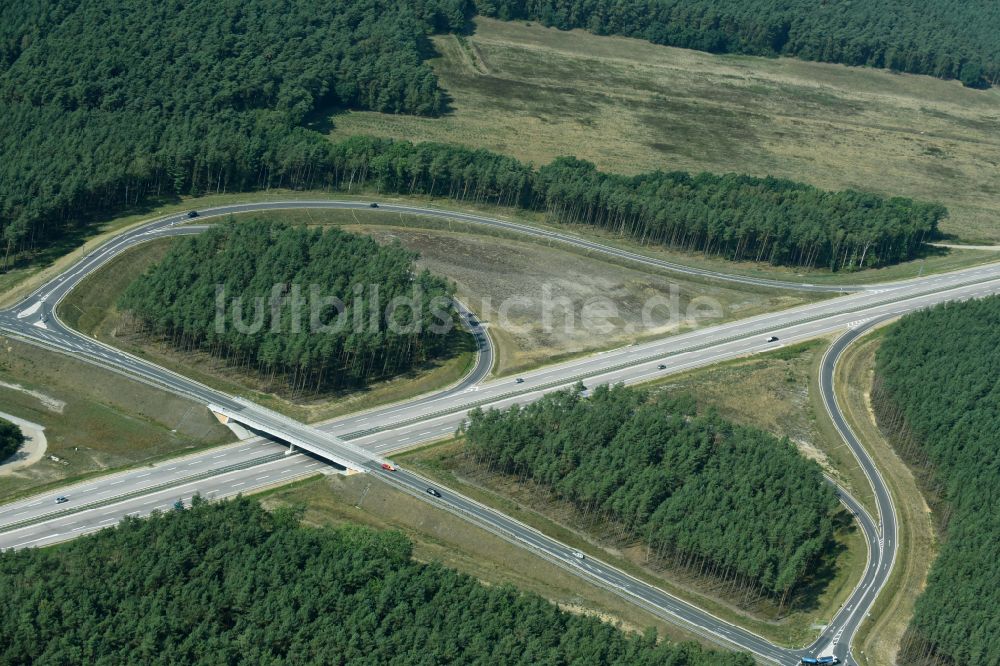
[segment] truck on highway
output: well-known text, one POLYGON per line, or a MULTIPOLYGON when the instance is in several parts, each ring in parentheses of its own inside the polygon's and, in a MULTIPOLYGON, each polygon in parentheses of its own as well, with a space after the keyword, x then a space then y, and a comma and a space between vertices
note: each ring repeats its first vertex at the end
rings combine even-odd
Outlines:
POLYGON ((840 660, 834 656, 825 656, 816 658, 810 657, 803 657, 800 662, 800 664, 809 666, 820 665, 822 666, 839 664, 840 660))

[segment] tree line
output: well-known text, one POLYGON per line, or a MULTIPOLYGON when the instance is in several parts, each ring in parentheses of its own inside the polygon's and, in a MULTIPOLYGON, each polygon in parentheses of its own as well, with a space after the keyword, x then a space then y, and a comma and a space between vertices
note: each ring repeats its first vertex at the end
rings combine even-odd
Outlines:
POLYGON ((351 387, 404 372, 425 361, 448 355, 452 338, 447 335, 453 321, 452 285, 426 271, 414 271, 416 255, 397 243, 381 246, 370 238, 332 228, 316 229, 252 219, 218 225, 203 233, 178 240, 164 259, 126 287, 117 305, 124 313, 119 329, 163 337, 175 347, 186 350, 201 349, 225 360, 238 369, 255 372, 269 382, 282 381, 293 391, 351 387))
POLYGON ((935 503, 935 517, 945 536, 924 592, 919 597, 902 647, 906 663, 949 664, 998 663, 1000 652, 1000 521, 1000 372, 1000 296, 985 299, 943 305, 905 317, 888 331, 877 354, 873 403, 880 425, 906 460, 917 467, 935 503))
POLYGON ((91 219, 163 197, 275 188, 346 189, 376 187, 383 191, 416 192, 549 211, 555 219, 601 226, 639 240, 736 259, 840 269, 885 265, 915 256, 921 240, 932 237, 946 210, 940 206, 855 192, 828 192, 783 180, 657 172, 631 177, 600 173, 588 163, 565 157, 540 170, 493 152, 436 144, 417 145, 360 137, 333 144, 311 126, 335 106, 434 116, 447 110, 447 98, 425 60, 432 52, 428 33, 461 30, 475 10, 469 0, 324 0, 319 4, 296 0, 278 5, 261 0, 198 1, 171 8, 152 0, 140 0, 123 9, 111 0, 37 1, 0 7, 0 189, 0 272, 28 259, 60 239, 70 237, 91 219))
POLYGON ((319 153, 300 165, 300 171, 314 174, 307 186, 325 186, 348 191, 368 185, 384 192, 443 196, 462 201, 515 206, 544 211, 555 221, 592 225, 643 244, 655 244, 732 259, 844 270, 888 265, 919 256, 923 242, 934 238, 947 211, 943 205, 853 191, 828 192, 806 184, 776 178, 659 171, 630 176, 603 173, 588 161, 564 156, 538 169, 503 155, 446 144, 409 142, 369 137, 353 137, 327 147, 326 159, 319 153))
POLYGON ((965 86, 981 88, 1000 82, 1000 8, 990 0, 889 0, 877 3, 814 2, 802 0, 477 0, 479 12, 503 19, 532 19, 564 30, 580 28, 602 35, 614 34, 644 39, 654 43, 717 53, 734 53, 765 56, 787 55, 809 60, 882 68, 961 81, 965 86))
POLYGON ((6 419, 0 418, 0 463, 4 462, 18 451, 23 444, 25 440, 24 436, 19 427, 6 419))
POLYGON ((637 388, 598 386, 588 398, 579 387, 552 393, 533 403, 504 410, 474 410, 461 431, 466 454, 485 470, 530 480, 570 503, 586 518, 595 519, 614 529, 621 540, 646 542, 651 553, 688 570, 723 581, 731 595, 748 605, 765 596, 786 605, 831 546, 838 501, 817 464, 800 456, 792 443, 759 430, 728 423, 712 412, 699 414, 689 396, 652 395, 637 388))
MULTIPOLYGON (((435 116, 447 108, 447 100, 425 58, 433 51, 428 36, 431 32, 462 29, 473 10, 469 0, 291 0, 279 4, 262 0, 199 0, 182 4, 140 0, 123 5, 113 0, 37 0, 5 4, 0 10, 0 112, 0 234, 4 243, 0 271, 15 258, 59 237, 87 216, 116 211, 157 195, 249 189, 271 183, 270 169, 282 164, 283 156, 303 139, 302 123, 318 108, 348 107, 435 116)), ((308 132, 311 147, 323 144, 320 133, 308 132)))
POLYGON ((156 514, 147 519, 127 518, 118 525, 55 547, 0 552, 0 664, 140 663, 147 664, 215 663, 292 664, 500 664, 504 665, 571 664, 638 666, 752 666, 750 655, 709 651, 693 643, 658 642, 655 629, 642 635, 625 633, 593 617, 568 613, 534 594, 521 593, 510 585, 488 586, 439 564, 414 562, 411 543, 399 532, 379 532, 355 526, 314 528, 300 526, 300 512, 289 508, 267 513, 255 501, 241 498, 215 505, 196 500, 190 510, 156 514))

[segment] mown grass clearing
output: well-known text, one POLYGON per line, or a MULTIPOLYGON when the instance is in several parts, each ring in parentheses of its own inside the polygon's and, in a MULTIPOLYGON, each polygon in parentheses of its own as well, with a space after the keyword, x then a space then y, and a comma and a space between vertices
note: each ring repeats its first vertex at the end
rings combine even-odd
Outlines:
POLYGON ((0 338, 0 401, 4 411, 44 426, 48 445, 46 456, 53 455, 66 462, 55 462, 47 457, 35 464, 0 479, 0 499, 6 500, 38 488, 109 470, 148 462, 165 457, 184 454, 233 440, 232 434, 214 418, 205 406, 139 383, 112 372, 8 338, 0 338))
POLYGON ((709 54, 653 45, 645 42, 480 18, 470 37, 443 36, 435 40, 440 55, 431 63, 452 100, 453 113, 440 119, 363 112, 337 113, 330 118, 333 139, 361 133, 417 140, 434 140, 488 148, 542 165, 558 155, 573 154, 612 172, 633 173, 659 168, 772 175, 806 181, 827 189, 853 188, 942 202, 952 211, 942 230, 966 240, 1000 241, 1000 91, 965 90, 958 82, 822 63, 709 54))

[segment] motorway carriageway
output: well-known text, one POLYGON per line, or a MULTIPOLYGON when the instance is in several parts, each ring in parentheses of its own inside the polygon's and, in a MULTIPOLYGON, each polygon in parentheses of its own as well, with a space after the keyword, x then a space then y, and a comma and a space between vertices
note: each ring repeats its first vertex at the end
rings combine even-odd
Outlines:
MULTIPOLYGON (((987 265, 954 273, 869 287, 859 294, 756 317, 551 366, 524 375, 524 383, 516 386, 511 379, 495 380, 332 421, 320 428, 374 454, 386 454, 450 434, 461 422, 469 406, 484 404, 497 407, 528 401, 548 391, 582 380, 589 385, 621 381, 632 383, 777 347, 764 338, 770 334, 780 335, 782 345, 852 327, 859 329, 877 320, 946 300, 975 297, 1000 291, 1000 265, 987 265), (661 362, 668 367, 664 371, 655 367, 661 362)), ((189 458, 190 474, 169 462, 145 469, 95 480, 59 493, 92 496, 83 500, 91 509, 45 521, 58 507, 49 503, 55 493, 2 507, 0 547, 47 544, 111 524, 117 517, 172 505, 183 491, 221 497, 283 481, 272 474, 295 478, 323 466, 305 455, 280 456, 277 445, 260 442, 251 447, 229 447, 189 458), (46 522, 10 529, 26 521, 40 519, 46 522)), ((99 248, 81 265, 34 293, 13 311, 0 312, 0 325, 15 334, 114 367, 119 351, 108 348, 98 357, 75 336, 53 326, 52 305, 86 274, 124 249, 152 237, 200 231, 178 225, 179 217, 155 221, 99 248)), ((730 643, 780 663, 798 653, 775 647, 760 638, 719 621, 706 620, 705 613, 680 603, 641 583, 646 599, 634 598, 637 603, 670 615, 682 625, 690 621, 699 625, 695 630, 725 644, 730 643)), ((506 517, 478 506, 479 519, 474 521, 488 529, 522 533, 514 539, 524 542, 525 528, 506 517)), ((369 471, 421 494, 427 482, 405 472, 387 473, 368 462, 369 471)), ((591 569, 607 566, 589 559, 580 573, 608 586, 617 574, 608 568, 595 574, 591 569)), ((132 357, 119 370, 150 380, 148 364, 132 357)), ((290 207, 334 207, 332 202, 295 204, 255 204, 218 210, 290 207)), ((565 558, 567 548, 554 542, 546 547, 524 543, 548 558, 565 558)), ((867 514, 852 505, 870 538, 876 534, 874 525, 864 525, 867 514)), ((386 206, 387 210, 426 214, 421 208, 386 206)), ((616 588, 619 594, 628 595, 636 581, 616 588)), ((335 203, 335 207, 368 208, 360 203, 335 203)), ((450 508, 471 518, 469 506, 450 508)), ((841 627, 832 639, 833 650, 844 632, 841 627)), ((449 504, 468 502, 466 498, 450 496, 449 504)), ((870 584, 857 590, 855 596, 873 591, 870 584)), ((568 563, 580 569, 579 561, 568 563)))

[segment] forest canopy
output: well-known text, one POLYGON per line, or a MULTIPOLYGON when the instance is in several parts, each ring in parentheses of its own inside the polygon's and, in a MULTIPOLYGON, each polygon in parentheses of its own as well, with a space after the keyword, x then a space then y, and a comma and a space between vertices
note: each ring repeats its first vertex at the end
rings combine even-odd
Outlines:
POLYGON ((926 589, 918 599, 903 649, 904 656, 916 663, 949 664, 995 663, 1000 647, 1000 481, 1000 296, 949 304, 906 316, 889 330, 877 354, 873 403, 880 423, 904 457, 924 471, 926 485, 941 502, 934 512, 945 535, 939 554, 932 567, 926 589))
POLYGON ((750 655, 707 651, 693 643, 659 642, 653 630, 641 635, 627 634, 594 618, 566 613, 542 598, 504 585, 491 587, 440 565, 413 561, 410 542, 401 534, 354 527, 310 528, 300 526, 298 513, 286 509, 267 514, 254 500, 239 499, 215 505, 197 501, 191 510, 157 514, 147 519, 127 518, 117 526, 52 548, 0 552, 0 664, 188 664, 192 663, 299 664, 466 664, 531 665, 544 663, 634 666, 753 666, 750 655))
POLYGON ((533 403, 504 410, 472 411, 463 431, 467 455, 488 470, 536 482, 587 515, 598 516, 628 539, 642 539, 660 558, 669 558, 682 567, 723 580, 734 594, 751 603, 764 595, 787 601, 831 545, 838 502, 830 485, 825 483, 819 465, 802 457, 792 443, 756 429, 730 424, 713 413, 697 414, 693 400, 684 396, 652 395, 637 388, 601 385, 585 398, 581 386, 547 395, 533 403))
POLYGON ((462 29, 472 8, 466 0, 293 0, 277 3, 261 0, 199 0, 192 2, 85 0, 34 0, 0 5, 0 118, 0 233, 5 244, 4 258, 55 238, 87 214, 118 210, 157 194, 194 194, 218 190, 244 190, 279 184, 272 171, 290 169, 287 161, 324 145, 323 136, 300 128, 307 115, 319 107, 354 107, 394 113, 438 115, 448 103, 425 59, 433 51, 428 36, 433 31, 462 29))
POLYGON ((448 354, 454 311, 451 299, 452 285, 426 271, 414 271, 416 255, 397 243, 381 246, 369 237, 347 233, 336 228, 314 229, 254 219, 215 226, 200 234, 180 239, 163 260, 132 282, 122 295, 118 306, 126 313, 124 326, 168 339, 174 346, 184 349, 201 349, 268 378, 282 377, 293 390, 338 388, 359 385, 408 370, 422 362, 448 354))
POLYGON ((839 270, 886 265, 915 257, 923 240, 933 238, 946 209, 938 205, 851 191, 831 192, 783 180, 742 176, 657 172, 628 177, 598 172, 592 164, 564 157, 541 169, 486 151, 436 144, 412 144, 360 137, 332 145, 313 123, 335 107, 432 116, 447 112, 448 102, 426 60, 432 53, 431 32, 463 30, 475 9, 469 0, 294 0, 278 4, 263 0, 173 3, 144 0, 123 4, 106 0, 35 0, 0 5, 0 216, 0 272, 71 235, 90 219, 158 198, 273 188, 346 190, 365 185, 385 191, 425 193, 549 211, 556 220, 597 225, 648 242, 736 259, 839 270))
POLYGON ((0 463, 5 461, 19 450, 25 440, 24 436, 19 427, 6 419, 0 418, 0 463))
POLYGON ((818 2, 808 0, 476 0, 481 13, 503 19, 529 19, 562 29, 582 28, 598 34, 614 34, 644 39, 654 43, 711 52, 770 56, 783 55, 855 66, 869 66, 962 81, 968 87, 985 87, 1000 81, 1000 5, 992 0, 884 0, 880 2, 818 2))

